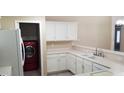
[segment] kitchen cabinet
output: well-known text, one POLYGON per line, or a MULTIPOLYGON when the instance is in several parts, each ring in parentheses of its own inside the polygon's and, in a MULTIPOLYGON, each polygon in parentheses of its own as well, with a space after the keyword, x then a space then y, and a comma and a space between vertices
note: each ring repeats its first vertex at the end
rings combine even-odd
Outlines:
POLYGON ((69 22, 68 25, 68 29, 67 27, 68 31, 67 30, 68 35, 67 33, 68 37, 67 35, 68 40, 77 40, 77 33, 78 29, 77 24, 76 22, 69 22))
POLYGON ((74 74, 76 74, 76 56, 71 54, 67 54, 67 69, 73 73, 74 74))
POLYGON ((57 22, 56 25, 56 33, 55 34, 56 38, 54 39, 59 40, 66 40, 67 36, 67 24, 63 22, 57 22))
POLYGON ((53 72, 57 71, 66 70, 66 55, 64 54, 50 54, 52 55, 48 55, 47 58, 47 68, 48 72, 53 72))
POLYGON ((84 59, 84 73, 88 73, 93 71, 92 68, 92 62, 88 60, 84 59))
POLYGON ((58 55, 54 54, 50 55, 48 55, 47 58, 47 71, 50 72, 58 71, 58 55))
POLYGON ((51 41, 55 40, 55 30, 56 24, 53 22, 46 22, 46 38, 49 42, 50 39, 51 41))
POLYGON ((49 41, 64 41, 77 40, 77 29, 78 27, 76 22, 59 22, 51 21, 47 21, 46 24, 46 40, 49 41))
POLYGON ((59 71, 68 70, 72 72, 72 73, 76 75, 77 74, 81 74, 85 73, 96 72, 102 70, 108 70, 109 68, 105 66, 95 63, 85 58, 77 56, 73 54, 69 53, 57 53, 55 54, 48 54, 47 59, 47 63, 48 61, 47 65, 48 73, 50 72, 54 72, 59 71))
POLYGON ((109 69, 110 68, 99 64, 93 63, 93 71, 106 70, 107 70, 109 69))
POLYGON ((58 69, 59 71, 64 70, 66 70, 66 54, 59 54, 58 61, 58 69))
POLYGON ((97 64, 94 63, 93 66, 93 72, 96 71, 102 70, 102 67, 97 64))
POLYGON ((76 69, 76 74, 79 74, 84 73, 84 65, 83 58, 77 57, 76 58, 76 67, 77 71, 76 69))

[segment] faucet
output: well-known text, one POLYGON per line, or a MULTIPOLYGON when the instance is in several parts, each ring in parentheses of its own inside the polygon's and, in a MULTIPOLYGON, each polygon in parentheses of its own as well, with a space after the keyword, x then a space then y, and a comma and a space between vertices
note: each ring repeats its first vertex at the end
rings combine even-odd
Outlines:
POLYGON ((96 56, 104 57, 104 52, 102 50, 98 50, 97 47, 94 54, 96 56))
POLYGON ((99 50, 99 55, 100 57, 104 57, 104 52, 101 50, 99 50))
POLYGON ((98 54, 97 51, 98 53, 97 49, 97 47, 94 54, 94 55, 98 56, 98 54))

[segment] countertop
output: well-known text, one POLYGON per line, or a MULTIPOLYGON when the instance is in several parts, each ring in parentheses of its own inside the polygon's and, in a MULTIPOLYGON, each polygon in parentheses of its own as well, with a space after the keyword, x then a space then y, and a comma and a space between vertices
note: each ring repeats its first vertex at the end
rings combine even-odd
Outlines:
POLYGON ((104 58, 102 57, 95 56, 93 54, 89 53, 81 52, 77 50, 69 49, 49 49, 47 53, 50 54, 48 55, 55 53, 53 54, 62 53, 70 53, 76 56, 83 58, 85 58, 85 59, 93 62, 107 67, 111 67, 109 68, 111 69, 107 70, 113 73, 113 75, 124 75, 124 63, 115 61, 108 59, 105 57, 104 58), (91 55, 91 58, 93 55, 95 58, 94 59, 90 58, 91 55))
POLYGON ((0 66, 0 76, 11 76, 12 74, 11 70, 12 70, 11 66, 0 66))

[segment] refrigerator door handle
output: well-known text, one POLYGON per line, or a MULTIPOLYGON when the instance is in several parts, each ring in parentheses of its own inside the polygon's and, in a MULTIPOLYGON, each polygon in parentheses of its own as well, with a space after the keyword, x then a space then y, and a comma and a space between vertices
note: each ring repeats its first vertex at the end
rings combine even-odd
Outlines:
POLYGON ((21 39, 22 51, 23 51, 22 54, 22 65, 24 65, 25 59, 25 49, 24 44, 22 38, 21 39))

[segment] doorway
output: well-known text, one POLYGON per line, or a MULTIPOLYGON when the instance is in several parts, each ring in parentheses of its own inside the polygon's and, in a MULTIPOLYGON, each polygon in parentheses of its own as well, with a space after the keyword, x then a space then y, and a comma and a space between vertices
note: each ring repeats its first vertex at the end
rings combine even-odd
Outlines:
POLYGON ((124 52, 124 41, 123 43, 124 39, 124 25, 115 25, 115 35, 114 46, 114 50, 117 51, 124 52))
POLYGON ((21 36, 23 40, 25 48, 25 60, 23 68, 24 76, 40 76, 41 74, 41 60, 40 56, 41 58, 40 47, 40 27, 39 23, 31 23, 25 22, 27 23, 23 22, 19 22, 19 27, 21 31, 21 36))

